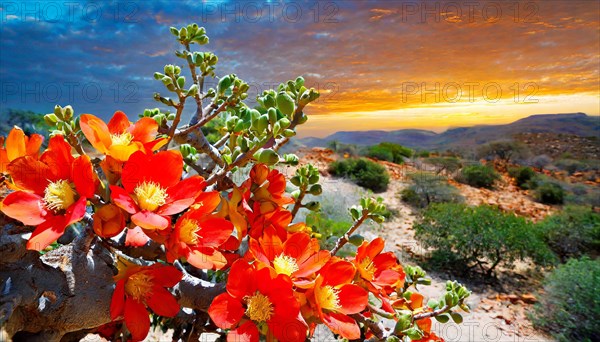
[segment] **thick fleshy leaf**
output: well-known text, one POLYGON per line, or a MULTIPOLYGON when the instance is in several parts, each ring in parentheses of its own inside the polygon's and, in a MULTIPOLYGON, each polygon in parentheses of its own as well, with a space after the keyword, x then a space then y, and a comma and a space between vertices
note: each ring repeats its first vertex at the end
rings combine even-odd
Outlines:
POLYGON ((180 310, 180 307, 177 301, 173 295, 168 291, 164 288, 160 286, 155 286, 151 295, 146 297, 146 301, 147 305, 151 308, 154 313, 166 317, 175 317, 180 310))
POLYGON ((2 212, 12 218, 18 220, 27 225, 33 226, 38 225, 45 221, 46 210, 42 207, 42 197, 35 194, 22 191, 18 191, 11 193, 6 197, 2 203, 2 212))
POLYGON ((21 189, 35 192, 36 194, 43 195, 46 188, 50 181, 54 181, 57 179, 48 179, 52 174, 49 166, 31 156, 24 156, 14 160, 8 165, 7 169, 11 176, 16 186, 21 189))
POLYGON ((229 293, 224 293, 217 296, 212 302, 208 311, 209 315, 214 323, 219 327, 223 329, 229 329, 238 323, 244 315, 245 310, 242 306, 241 300, 233 297, 229 293))
POLYGON ((203 178, 199 176, 193 176, 179 182, 173 186, 167 189, 167 196, 166 203, 157 210, 157 213, 164 215, 171 215, 179 213, 191 206, 195 201, 197 197, 202 191, 202 186, 204 182, 203 178))
POLYGON ((357 285, 353 284, 344 284, 339 290, 338 295, 340 307, 339 312, 346 314, 353 314, 358 313, 364 310, 368 302, 368 292, 361 287, 357 285))
POLYGON ((76 158, 72 165, 72 178, 76 188, 78 194, 84 197, 89 198, 93 197, 97 186, 97 179, 94 172, 89 156, 85 155, 76 158))
POLYGON ((146 210, 143 210, 131 216, 131 221, 142 228, 150 230, 162 230, 168 228, 170 224, 170 220, 165 217, 146 210))
POLYGON ((325 313, 322 318, 324 323, 328 327, 336 334, 338 334, 347 339, 351 340, 360 339, 360 329, 356 321, 349 317, 343 314, 337 313, 325 313))
POLYGON ((131 125, 131 123, 126 115, 121 111, 116 111, 107 125, 110 134, 117 135, 124 133, 131 125))
POLYGON ((14 126, 9 133, 6 140, 6 148, 8 159, 11 161, 19 157, 26 155, 25 134, 21 128, 14 126))
POLYGON ((148 117, 143 117, 145 118, 141 118, 129 128, 129 132, 133 135, 134 139, 143 143, 147 143, 155 139, 158 131, 158 126, 157 122, 153 119, 148 117))
POLYGON ((254 279, 254 270, 252 265, 248 264, 248 262, 240 259, 232 264, 227 284, 226 285, 228 293, 237 298, 241 299, 248 295, 249 295, 256 291, 257 285, 254 279))
POLYGON ((144 304, 137 301, 130 297, 127 297, 124 310, 125 322, 127 328, 131 333, 133 341, 140 341, 144 339, 147 335, 149 331, 150 327, 150 322, 149 315, 144 304))
POLYGON ((238 327, 228 332, 227 337, 227 342, 258 342, 260 337, 258 329, 255 324, 251 321, 247 321, 238 327))
POLYGON ((130 214, 136 214, 139 210, 137 205, 126 190, 122 188, 117 186, 112 185, 110 186, 111 194, 111 198, 114 204, 115 204, 130 214))
POLYGON ((101 153, 106 154, 108 153, 108 149, 111 145, 112 141, 108 126, 100 119, 94 115, 88 114, 82 114, 80 117, 80 126, 83 133, 92 146, 101 153))
POLYGON ((117 281, 115 289, 112 296, 110 308, 111 319, 114 321, 123 315, 124 311, 125 301, 125 280, 117 281))

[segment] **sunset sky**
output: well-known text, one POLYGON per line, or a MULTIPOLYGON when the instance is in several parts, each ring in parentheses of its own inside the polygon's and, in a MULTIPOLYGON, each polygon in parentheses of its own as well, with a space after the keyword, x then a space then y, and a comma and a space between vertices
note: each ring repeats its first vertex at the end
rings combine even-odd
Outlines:
POLYGON ((177 45, 167 28, 195 22, 206 27, 211 43, 201 48, 219 55, 218 75, 234 73, 252 85, 251 97, 274 84, 303 75, 308 83, 321 91, 323 98, 307 109, 310 119, 299 131, 299 136, 324 136, 340 130, 419 128, 440 131, 450 127, 510 122, 532 114, 582 112, 593 115, 600 115, 600 2, 596 1, 409 1, 298 1, 276 2, 250 0, 243 2, 221 1, 125 1, 113 2, 41 1, 0 1, 0 107, 36 110, 44 113, 51 112, 55 104, 72 105, 77 113, 89 112, 108 119, 115 110, 123 110, 133 119, 146 108, 156 107, 151 94, 164 88, 151 77, 166 64, 183 62, 172 54, 177 45))

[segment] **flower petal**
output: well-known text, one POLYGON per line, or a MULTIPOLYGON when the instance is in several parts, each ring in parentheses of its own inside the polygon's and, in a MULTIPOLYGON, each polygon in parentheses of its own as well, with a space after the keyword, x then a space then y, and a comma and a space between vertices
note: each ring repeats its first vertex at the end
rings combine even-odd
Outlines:
POLYGON ((129 132, 133 135, 134 139, 143 143, 147 143, 155 139, 158 131, 158 126, 157 122, 153 119, 148 117, 141 118, 129 128, 129 132))
POLYGON ((9 133, 6 140, 6 148, 8 159, 11 161, 19 157, 26 155, 25 135, 24 131, 20 128, 16 126, 14 126, 9 133))
POLYGON ((234 262, 231 268, 228 280, 226 286, 228 293, 235 297, 240 299, 255 292, 258 285, 254 281, 254 270, 252 265, 251 265, 246 261, 241 259, 234 262))
POLYGON ((170 226, 170 221, 168 218, 146 210, 143 210, 131 216, 131 221, 135 224, 145 229, 152 230, 158 229, 159 230, 165 229, 170 226))
POLYGON ((126 115, 121 111, 116 111, 113 115, 110 121, 108 122, 107 127, 110 134, 121 134, 125 132, 131 125, 131 123, 126 115))
POLYGON ((40 224, 45 221, 44 215, 45 217, 46 212, 42 205, 42 198, 38 195, 22 191, 16 191, 7 196, 2 203, 2 212, 12 218, 20 221, 26 225, 35 226, 40 224))
POLYGON ((223 255, 222 253, 218 251, 213 248, 207 247, 208 248, 189 249, 189 252, 186 256, 188 263, 199 269, 220 269, 224 268, 227 263, 227 259, 223 255))
POLYGON ((166 317, 175 317, 180 310, 180 307, 177 301, 173 295, 168 291, 164 288, 160 286, 155 286, 153 290, 152 294, 146 297, 146 301, 147 305, 151 308, 154 313, 166 317))
POLYGON ((183 169, 183 160, 181 155, 178 151, 171 150, 167 151, 162 151, 152 155, 147 155, 141 151, 133 153, 125 164, 122 174, 122 183, 125 189, 131 193, 137 185, 143 182, 153 182, 159 184, 162 188, 167 189, 179 183, 183 169))
POLYGON ((125 302, 125 280, 121 280, 117 281, 115 289, 113 293, 111 301, 110 310, 111 318, 113 321, 123 315, 124 308, 125 302))
POLYGON ((321 270, 320 273, 324 278, 323 285, 328 286, 326 285, 333 286, 349 283, 353 280, 356 271, 355 267, 352 263, 342 260, 325 265, 321 270))
POLYGON ((209 308, 208 313, 210 317, 217 326, 223 329, 229 329, 238 323, 243 316, 245 311, 240 300, 231 296, 229 293, 224 293, 217 296, 212 302, 209 308))
POLYGON ((358 313, 364 310, 368 302, 368 292, 361 287, 357 285, 353 284, 347 284, 342 286, 339 290, 338 295, 340 307, 339 312, 346 314, 353 314, 358 313))
POLYGON ((98 183, 94 173, 92 164, 88 155, 82 155, 74 160, 72 167, 72 178, 76 188, 78 194, 84 197, 89 198, 93 197, 98 183))
POLYGON ((228 342, 259 342, 259 332, 257 327, 254 322, 250 321, 246 321, 246 322, 242 324, 238 327, 228 332, 227 337, 228 342))
POLYGON ((204 183, 204 179, 199 176, 192 176, 192 177, 184 179, 173 186, 167 189, 167 194, 166 203, 158 209, 157 213, 164 215, 171 215, 179 213, 191 206, 202 191, 202 186, 204 183))
POLYGON ((326 326, 330 328, 333 333, 338 334, 347 339, 352 340, 359 339, 361 335, 359 327, 355 320, 343 314, 335 313, 325 313, 322 318, 326 326))
POLYGON ((32 250, 40 251, 44 249, 59 238, 64 232, 67 225, 66 224, 65 219, 61 216, 48 216, 46 221, 39 225, 35 229, 27 243, 26 248, 32 250))
POLYGON ((149 315, 144 304, 133 299, 134 298, 127 297, 124 310, 125 322, 127 328, 131 333, 133 341, 140 341, 144 339, 148 334, 150 327, 150 322, 149 315))
POLYGON ((86 198, 80 197, 77 201, 68 208, 64 216, 65 222, 67 226, 73 223, 77 222, 82 219, 86 212, 86 202, 87 204, 86 198))
POLYGON ((107 125, 102 120, 95 116, 90 114, 82 114, 80 117, 80 126, 83 133, 92 146, 101 153, 106 154, 108 153, 108 148, 111 146, 112 142, 109 129, 107 125))
POLYGON ((40 148, 44 140, 44 136, 43 136, 39 134, 32 134, 29 138, 26 144, 26 151, 27 155, 34 156, 34 157, 38 156, 40 148))
POLYGON ((300 316, 292 318, 283 318, 269 321, 268 324, 269 328, 272 333, 277 339, 279 341, 300 342, 304 342, 307 338, 308 326, 300 316))
POLYGON ((139 210, 139 209, 134 201, 129 194, 123 188, 116 186, 110 185, 111 194, 111 198, 114 204, 115 204, 130 214, 136 214, 139 210))
POLYGON ((18 188, 35 192, 37 194, 43 194, 49 182, 57 179, 48 179, 52 174, 50 167, 44 163, 30 156, 25 156, 16 159, 9 164, 7 168, 8 172, 11 176, 13 181, 18 188))
POLYGON ((200 229, 198 233, 201 237, 201 245, 208 247, 217 247, 221 245, 226 242, 233 231, 234 228, 232 223, 224 219, 220 218, 213 218, 204 221, 200 223, 200 229))
POLYGON ((331 259, 331 255, 329 251, 325 250, 321 250, 310 257, 303 263, 299 265, 299 270, 293 273, 293 277, 307 277, 317 272, 331 259))
POLYGON ((131 229, 131 228, 127 230, 125 244, 126 246, 139 247, 144 246, 150 239, 139 226, 134 227, 136 228, 131 229))
POLYGON ((72 148, 70 144, 64 140, 64 137, 60 135, 56 135, 50 138, 48 147, 45 152, 41 155, 40 160, 46 164, 50 169, 51 178, 47 175, 44 176, 52 180, 52 181, 59 180, 70 180, 72 175, 71 173, 72 169, 71 166, 74 160, 74 158, 71 153, 72 148))
POLYGON ((172 266, 158 264, 154 264, 149 271, 152 275, 155 283, 163 287, 169 288, 174 286, 181 281, 183 277, 183 273, 174 267, 172 266))

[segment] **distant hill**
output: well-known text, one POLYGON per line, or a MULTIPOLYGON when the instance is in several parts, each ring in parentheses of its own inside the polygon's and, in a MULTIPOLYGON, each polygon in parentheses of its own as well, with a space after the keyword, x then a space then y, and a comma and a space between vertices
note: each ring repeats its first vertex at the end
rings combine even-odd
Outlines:
POLYGON ((571 113, 569 114, 543 114, 530 116, 505 125, 481 125, 470 127, 453 128, 439 134, 431 131, 414 129, 407 129, 391 131, 374 130, 370 131, 340 131, 324 138, 307 137, 299 140, 298 145, 307 147, 326 146, 328 142, 335 140, 341 143, 363 145, 371 145, 383 142, 394 142, 411 148, 444 149, 454 147, 468 147, 486 143, 490 141, 512 138, 514 134, 525 133, 544 133, 571 134, 585 137, 594 136, 600 136, 600 117, 587 115, 583 113, 571 113))

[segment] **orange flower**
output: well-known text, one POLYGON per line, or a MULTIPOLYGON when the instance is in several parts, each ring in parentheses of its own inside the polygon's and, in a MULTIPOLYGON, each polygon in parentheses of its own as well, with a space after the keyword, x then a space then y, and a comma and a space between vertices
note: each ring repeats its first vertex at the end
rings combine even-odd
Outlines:
POLYGON ((250 225, 248 235, 256 239, 260 238, 265 230, 270 227, 273 228, 281 240, 285 240, 287 235, 287 228, 290 224, 292 220, 291 212, 278 206, 272 202, 254 202, 254 211, 246 211, 245 213, 250 225))
POLYGON ((271 170, 264 164, 255 164, 250 173, 248 181, 247 179, 242 186, 251 191, 254 195, 253 199, 256 201, 270 201, 279 205, 289 204, 295 202, 292 198, 284 196, 286 188, 286 181, 284 175, 277 170, 271 170))
POLYGON ((364 282, 367 289, 374 294, 388 295, 404 284, 405 275, 402 268, 393 252, 381 253, 384 247, 385 241, 379 237, 369 242, 365 242, 358 248, 356 256, 353 261, 357 269, 360 276, 364 282))
POLYGON ((133 341, 141 341, 147 336, 150 326, 150 321, 146 306, 150 307, 155 314, 168 317, 174 317, 179 312, 180 307, 175 298, 166 288, 175 286, 182 278, 183 274, 174 267, 157 264, 150 266, 129 265, 115 277, 116 285, 111 301, 110 312, 113 321, 124 315, 126 326, 131 333, 133 341))
POLYGON ((228 240, 234 228, 232 223, 222 218, 219 218, 209 215, 215 209, 219 202, 215 202, 214 206, 202 206, 198 209, 191 209, 181 216, 176 222, 174 231, 170 235, 166 245, 167 247, 167 260, 170 262, 180 257, 185 257, 190 264, 200 269, 221 269, 227 265, 227 260, 218 248, 228 240))
POLYGON ((238 260, 232 265, 226 286, 228 291, 216 297, 211 304, 208 311, 211 318, 217 326, 223 329, 231 329, 227 335, 227 341, 259 341, 259 331, 266 335, 270 334, 280 341, 306 341, 308 327, 299 314, 300 305, 294 296, 291 283, 288 277, 281 274, 277 275, 271 268, 267 267, 259 269, 243 260, 238 260))
POLYGON ((289 236, 287 240, 283 243, 275 233, 272 228, 266 230, 262 238, 258 240, 250 238, 249 245, 249 251, 258 262, 264 265, 272 267, 279 274, 284 274, 290 277, 296 286, 301 287, 306 287, 310 280, 312 280, 314 274, 320 270, 329 260, 331 256, 330 252, 326 250, 320 250, 319 242, 305 233, 296 233, 289 236))
POLYGON ((154 119, 147 117, 141 118, 133 125, 122 111, 116 111, 107 126, 102 120, 95 116, 90 114, 85 114, 81 115, 80 122, 81 130, 93 147, 100 152, 122 162, 127 161, 132 154, 137 151, 156 151, 169 141, 165 138, 156 139, 158 129, 158 125, 154 119))
POLYGON ((323 267, 316 279, 314 289, 307 290, 307 298, 311 301, 323 323, 331 329, 334 333, 351 340, 360 338, 360 329, 356 321, 347 315, 359 313, 364 310, 368 302, 368 292, 359 286, 351 283, 355 276, 356 270, 353 264, 346 261, 340 260, 331 262, 323 267))
POLYGON ((4 145, 5 142, 4 137, 0 137, 0 173, 6 173, 8 164, 19 157, 26 156, 30 156, 36 158, 39 156, 39 150, 44 139, 43 135, 33 134, 28 138, 20 127, 14 126, 9 133, 6 142, 6 148, 4 145))
POLYGON ((130 214, 132 222, 142 228, 150 230, 164 230, 170 226, 170 215, 177 214, 191 206, 204 188, 204 179, 199 176, 193 176, 180 181, 183 169, 183 159, 179 152, 170 150, 152 154, 146 154, 140 151, 133 153, 123 169, 121 182, 124 188, 116 186, 110 186, 112 202, 130 214))
POLYGON ((82 219, 86 211, 86 199, 94 196, 98 181, 94 173, 89 157, 85 155, 75 158, 71 154, 71 146, 58 134, 50 139, 48 149, 41 155, 39 160, 30 156, 26 156, 15 159, 8 166, 8 171, 17 187, 24 190, 11 193, 3 201, 2 210, 6 215, 22 222, 27 225, 37 226, 27 244, 27 249, 41 250, 60 237, 64 232, 67 226, 82 219))
POLYGON ((101 207, 94 213, 93 220, 93 229, 97 235, 106 238, 114 237, 120 233, 125 227, 125 216, 121 209, 112 203, 110 203, 101 207))

